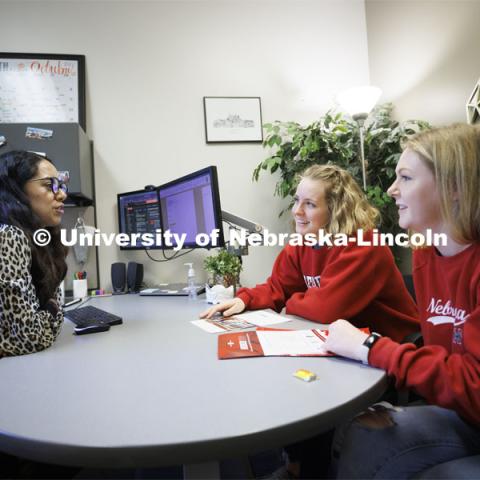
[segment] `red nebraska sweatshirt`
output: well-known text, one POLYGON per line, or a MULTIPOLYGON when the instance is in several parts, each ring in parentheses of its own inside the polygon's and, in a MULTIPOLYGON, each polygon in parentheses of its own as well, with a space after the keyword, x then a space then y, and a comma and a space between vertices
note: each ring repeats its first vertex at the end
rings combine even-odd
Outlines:
POLYGON ((369 364, 382 368, 395 377, 397 387, 412 387, 430 403, 454 410, 469 421, 480 426, 480 244, 474 244, 453 257, 441 257, 433 247, 414 251, 414 267, 413 274, 422 331, 425 343, 425 347, 417 348, 411 344, 400 345, 387 338, 380 339, 371 350, 369 357, 369 364))
POLYGON ((418 324, 416 307, 404 284, 402 276, 395 265, 393 256, 388 247, 372 246, 359 246, 351 243, 347 246, 321 247, 317 249, 307 246, 286 246, 276 259, 272 273, 265 283, 252 288, 241 288, 237 295, 250 310, 271 308, 279 312, 285 305, 287 314, 294 314, 319 323, 328 324, 340 318, 350 320, 356 327, 368 327, 372 330, 400 341, 408 334, 419 329, 418 324))

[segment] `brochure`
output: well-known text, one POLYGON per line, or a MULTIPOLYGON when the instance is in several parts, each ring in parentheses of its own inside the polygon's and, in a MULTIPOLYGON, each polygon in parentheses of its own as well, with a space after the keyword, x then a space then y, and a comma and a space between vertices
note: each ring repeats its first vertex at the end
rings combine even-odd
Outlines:
POLYGON ((219 335, 218 340, 218 358, 222 359, 248 357, 263 356, 331 356, 332 354, 325 349, 325 341, 328 334, 326 330, 313 329, 307 330, 270 330, 257 329, 256 331, 238 332, 219 335))
MULTIPOLYGON (((325 347, 325 342, 328 335, 328 330, 315 329, 303 330, 278 330, 265 328, 258 328, 256 331, 236 332, 219 335, 218 340, 218 358, 223 359, 264 356, 334 356, 334 354, 328 351, 325 347)), ((369 333, 369 329, 362 329, 365 333, 369 333)))
POLYGON ((274 325, 291 321, 290 319, 278 314, 272 310, 267 309, 265 310, 260 310, 250 311, 228 317, 216 316, 210 319, 197 320, 191 321, 191 323, 210 333, 221 333, 226 331, 241 330, 258 327, 262 327, 270 325, 274 325))

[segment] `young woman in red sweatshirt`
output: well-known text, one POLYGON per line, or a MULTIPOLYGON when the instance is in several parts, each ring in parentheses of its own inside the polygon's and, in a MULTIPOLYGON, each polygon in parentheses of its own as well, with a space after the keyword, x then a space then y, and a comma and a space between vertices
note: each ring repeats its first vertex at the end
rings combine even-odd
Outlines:
MULTIPOLYGON (((287 314, 297 315, 317 323, 328 324, 340 317, 347 318, 358 327, 369 327, 399 341, 418 328, 416 307, 404 284, 402 276, 395 265, 393 255, 388 247, 358 246, 354 241, 345 246, 286 246, 276 259, 272 273, 265 283, 252 288, 242 288, 234 299, 212 307, 201 314, 202 318, 209 318, 219 311, 227 316, 249 310, 270 308, 280 312, 285 306, 287 314)), ((378 218, 378 211, 369 204, 367 198, 353 178, 348 172, 334 165, 315 165, 306 170, 301 177, 294 199, 293 214, 296 232, 302 235, 311 234, 317 235, 320 229, 329 234, 345 234, 356 237, 358 229, 364 230, 364 240, 372 239, 372 231, 378 218)))
MULTIPOLYGON (((405 408, 398 411, 373 411, 358 417, 338 434, 336 450, 340 451, 337 478, 409 478, 430 467, 456 459, 476 454, 480 451, 480 142, 480 127, 457 124, 421 133, 409 140, 396 168, 397 178, 387 192, 395 199, 399 212, 399 224, 403 228, 422 233, 429 229, 434 233, 446 234, 447 244, 419 249, 413 251, 413 275, 424 344, 420 349, 411 344, 399 344, 388 336, 368 336, 343 319, 331 324, 327 345, 330 351, 385 369, 395 380, 397 388, 411 388, 424 398, 427 405, 405 408)), ((442 476, 439 469, 435 475, 442 476)))
MULTIPOLYGON (((347 318, 358 327, 366 327, 400 341, 407 335, 419 329, 416 307, 406 288, 389 247, 360 246, 352 242, 345 246, 286 246, 276 259, 271 275, 264 284, 239 290, 236 298, 211 308, 200 316, 208 318, 220 311, 227 316, 247 310, 270 308, 280 312, 285 306, 286 313, 296 315, 321 324, 328 324, 340 317, 347 318)), ((353 178, 348 172, 334 165, 316 165, 306 170, 301 176, 296 192, 292 210, 296 232, 304 236, 311 234, 318 235, 320 228, 327 234, 346 234, 350 237, 356 237, 358 230, 363 229, 365 240, 372 239, 372 231, 378 219, 378 211, 369 204, 365 195, 353 178)), ((328 467, 333 430, 309 440, 285 447, 288 458, 286 469, 292 475, 301 475, 310 478, 325 474, 323 466, 328 467), (318 447, 318 454, 312 456, 311 452, 318 447)))

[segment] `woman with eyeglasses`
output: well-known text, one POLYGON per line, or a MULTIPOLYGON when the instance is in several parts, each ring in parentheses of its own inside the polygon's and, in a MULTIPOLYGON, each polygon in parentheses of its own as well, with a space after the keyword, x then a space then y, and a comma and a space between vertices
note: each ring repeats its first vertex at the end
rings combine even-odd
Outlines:
POLYGON ((0 357, 27 354, 42 350, 50 346, 59 334, 63 320, 59 291, 59 286, 67 271, 66 258, 67 249, 61 244, 59 227, 64 211, 64 201, 67 195, 66 178, 60 174, 50 160, 33 153, 25 151, 11 151, 0 156, 0 357), (35 243, 34 234, 39 229, 46 229, 52 238, 47 246, 39 246, 35 243))

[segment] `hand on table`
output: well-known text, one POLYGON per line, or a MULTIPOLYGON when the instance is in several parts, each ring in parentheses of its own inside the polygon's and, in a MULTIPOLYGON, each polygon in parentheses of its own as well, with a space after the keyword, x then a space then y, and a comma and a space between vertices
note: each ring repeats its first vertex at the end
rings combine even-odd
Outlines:
POLYGON ((230 316, 234 314, 240 313, 245 310, 246 307, 244 302, 239 298, 233 298, 233 299, 225 301, 210 308, 200 314, 200 318, 210 318, 218 312, 221 312, 225 316, 230 316))
POLYGON ((56 298, 50 298, 47 302, 45 306, 45 310, 49 312, 52 316, 56 316, 60 309, 58 302, 56 298))
POLYGON ((326 347, 330 352, 335 353, 341 356, 361 361, 367 364, 368 360, 369 349, 365 346, 363 344, 368 335, 355 327, 346 320, 341 319, 332 323, 329 327, 329 333, 326 342, 326 347))

